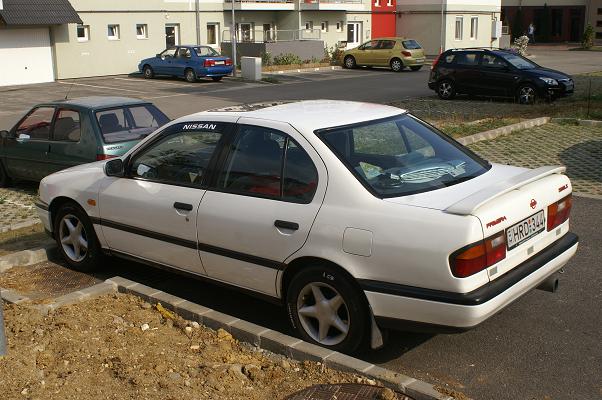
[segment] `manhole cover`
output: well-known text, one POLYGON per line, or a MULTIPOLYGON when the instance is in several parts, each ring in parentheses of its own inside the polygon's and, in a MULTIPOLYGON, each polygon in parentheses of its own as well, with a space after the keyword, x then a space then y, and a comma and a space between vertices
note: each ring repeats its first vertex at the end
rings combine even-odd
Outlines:
POLYGON ((80 290, 94 285, 100 282, 100 280, 92 276, 72 270, 57 264, 50 262, 43 262, 34 265, 15 267, 0 275, 0 287, 13 290, 20 294, 28 297, 33 300, 41 300, 58 297, 71 292, 80 290))
POLYGON ((318 385, 312 386, 290 396, 285 400, 412 400, 411 398, 384 388, 360 384, 335 384, 331 385, 318 385))

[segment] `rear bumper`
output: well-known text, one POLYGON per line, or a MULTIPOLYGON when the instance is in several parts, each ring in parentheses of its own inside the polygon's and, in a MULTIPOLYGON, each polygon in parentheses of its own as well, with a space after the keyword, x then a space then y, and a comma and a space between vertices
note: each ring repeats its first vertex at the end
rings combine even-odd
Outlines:
POLYGON ((458 293, 364 280, 360 282, 374 313, 376 320, 381 327, 404 330, 435 331, 445 332, 466 330, 474 327, 492 316, 526 293, 537 287, 540 283, 563 267, 576 252, 578 245, 578 237, 570 232, 542 251, 501 277, 469 293, 458 293))
POLYGON ((215 67, 201 68, 196 71, 197 72, 197 76, 205 76, 209 77, 226 76, 231 74, 233 70, 233 66, 217 66, 215 67))

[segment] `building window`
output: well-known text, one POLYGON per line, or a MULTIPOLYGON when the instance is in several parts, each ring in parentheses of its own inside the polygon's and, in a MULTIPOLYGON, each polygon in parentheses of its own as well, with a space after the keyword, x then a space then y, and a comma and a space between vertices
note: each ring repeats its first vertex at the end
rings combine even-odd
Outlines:
POLYGON ((120 36, 119 27, 119 25, 108 25, 108 31, 107 35, 109 40, 119 40, 120 36))
POLYGON ((340 21, 336 23, 336 31, 339 32, 343 32, 344 21, 340 21))
POLYGON ((598 39, 602 39, 602 32, 596 32, 595 36, 597 40, 598 39))
POLYGON ((89 41, 89 25, 77 25, 77 41, 80 42, 85 42, 89 41))
POLYGON ((602 8, 598 8, 597 10, 597 14, 600 15, 602 15, 602 8))
POLYGON ((597 28, 598 27, 602 27, 602 20, 598 20, 596 23, 597 28))
POLYGON ((478 31, 478 17, 474 16, 476 17, 471 17, 471 26, 470 37, 472 40, 476 40, 477 39, 478 31))
POLYGON ((380 0, 375 0, 374 5, 376 7, 380 7, 380 0))
POLYGON ((462 40, 463 34, 463 17, 456 17, 455 22, 455 40, 462 40))
POLYGON ((321 31, 324 32, 328 32, 328 21, 325 21, 321 22, 321 31))
POLYGON ((305 24, 305 29, 308 30, 313 30, 313 21, 307 21, 305 24))
POLYGON ((137 24, 136 27, 136 35, 137 39, 148 39, 148 33, 147 24, 137 24))
POLYGON ((392 3, 393 0, 388 0, 387 2, 387 6, 392 6, 393 5, 393 1, 392 3))
POLYGON ((208 23, 207 26, 207 45, 213 46, 217 46, 218 45, 219 37, 218 39, 219 31, 219 25, 216 23, 208 23))

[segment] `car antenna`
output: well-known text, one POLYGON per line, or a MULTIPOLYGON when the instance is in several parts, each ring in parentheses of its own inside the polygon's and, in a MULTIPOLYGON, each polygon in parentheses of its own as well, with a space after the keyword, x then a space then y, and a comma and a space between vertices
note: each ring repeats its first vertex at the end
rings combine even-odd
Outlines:
POLYGON ((72 89, 74 85, 72 83, 69 87, 69 88, 64 98, 64 100, 67 100, 71 90, 72 89))

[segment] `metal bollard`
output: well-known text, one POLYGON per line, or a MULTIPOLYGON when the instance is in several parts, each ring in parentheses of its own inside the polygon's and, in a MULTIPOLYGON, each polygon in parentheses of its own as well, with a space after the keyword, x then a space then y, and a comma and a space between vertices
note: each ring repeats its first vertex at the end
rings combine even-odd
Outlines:
POLYGON ((0 297, 0 357, 5 356, 7 352, 6 346, 6 342, 4 326, 3 307, 3 301, 0 297))

